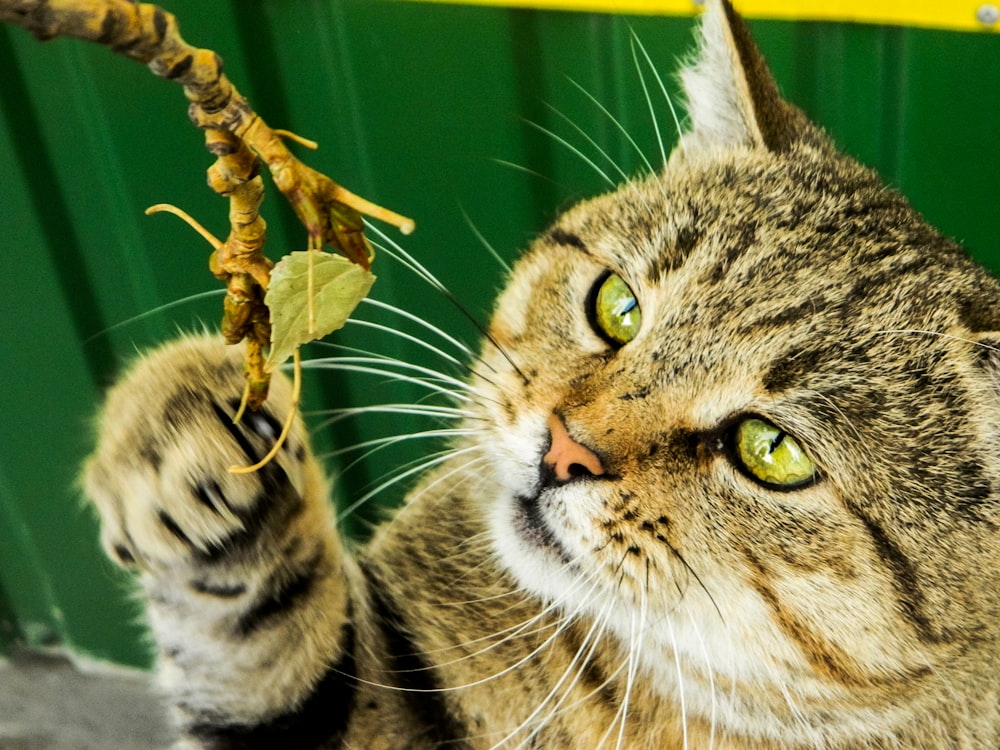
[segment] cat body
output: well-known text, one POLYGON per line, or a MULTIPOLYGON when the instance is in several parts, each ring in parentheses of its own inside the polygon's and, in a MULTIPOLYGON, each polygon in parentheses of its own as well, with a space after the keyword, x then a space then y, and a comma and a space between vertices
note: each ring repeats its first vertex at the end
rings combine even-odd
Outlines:
POLYGON ((348 550, 334 529, 326 484, 300 423, 272 463, 253 474, 228 472, 265 454, 290 408, 290 385, 278 377, 265 410, 231 423, 243 386, 238 354, 211 338, 185 338, 144 357, 109 395, 85 485, 103 520, 103 542, 113 558, 138 569, 158 650, 158 679, 172 704, 184 748, 492 748, 996 748, 1000 742, 1000 369, 996 282, 868 170, 835 150, 825 135, 780 96, 746 29, 727 2, 708 2, 697 57, 683 72, 692 124, 663 170, 568 210, 529 249, 512 273, 467 386, 468 412, 449 459, 417 483, 404 504, 361 550, 348 550))

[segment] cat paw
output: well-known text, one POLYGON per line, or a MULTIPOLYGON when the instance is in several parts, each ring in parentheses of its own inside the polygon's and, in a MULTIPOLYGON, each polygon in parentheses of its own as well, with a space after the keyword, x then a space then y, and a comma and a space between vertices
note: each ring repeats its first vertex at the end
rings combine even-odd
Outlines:
POLYGON ((85 467, 83 481, 85 492, 99 513, 102 524, 102 542, 109 555, 123 565, 135 564, 152 572, 173 568, 186 560, 201 564, 248 550, 280 535, 280 528, 301 510, 313 480, 304 429, 299 418, 276 457, 259 471, 234 474, 231 467, 253 465, 271 449, 292 406, 290 385, 285 377, 274 376, 268 400, 258 412, 246 411, 237 425, 234 421, 244 387, 241 348, 225 345, 220 338, 188 337, 171 343, 141 358, 110 392, 99 418, 97 448, 85 467))

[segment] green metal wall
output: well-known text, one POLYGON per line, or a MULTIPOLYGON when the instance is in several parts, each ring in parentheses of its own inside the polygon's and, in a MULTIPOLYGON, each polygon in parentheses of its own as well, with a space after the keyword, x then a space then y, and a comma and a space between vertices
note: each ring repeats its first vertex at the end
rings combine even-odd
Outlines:
MULTIPOLYGON (((89 656, 134 664, 146 663, 126 582, 99 553, 96 526, 72 484, 91 439, 89 421, 102 390, 129 352, 218 317, 218 298, 191 302, 134 319, 167 303, 218 288, 205 269, 208 246, 171 216, 143 217, 143 208, 162 200, 180 204, 224 237, 226 205, 203 185, 209 159, 187 118, 180 88, 105 50, 65 39, 42 45, 17 28, 0 28, 0 233, 4 262, 0 285, 0 652, 16 640, 33 645, 66 645, 89 656)), ((478 231, 508 259, 565 204, 605 188, 596 172, 561 143, 527 122, 557 133, 604 167, 596 143, 629 172, 640 164, 632 148, 576 83, 614 113, 653 161, 659 152, 629 42, 633 28, 660 69, 669 73, 691 44, 690 18, 638 18, 354 0, 176 0, 165 5, 179 17, 185 39, 223 54, 227 72, 269 123, 321 141, 321 150, 306 160, 357 192, 416 218, 420 229, 403 243, 482 320, 504 272, 475 238, 478 231)), ((844 148, 877 167, 941 228, 965 242, 981 260, 1000 270, 1000 38, 993 35, 815 23, 754 22, 754 28, 785 92, 832 132, 844 148)), ((472 342, 476 333, 449 304, 384 255, 378 259, 375 297, 404 307, 472 342)), ((309 376, 309 407, 421 398, 418 388, 324 371, 309 376)), ((392 464, 415 458, 417 450, 393 448, 351 470, 341 484, 344 496, 357 497, 392 464)), ((265 203, 272 255, 303 247, 304 237, 273 192, 265 203)), ((367 439, 395 426, 375 416, 341 422, 319 441, 327 449, 367 439)), ((350 327, 336 341, 411 359, 423 357, 415 346, 350 327)), ((664 101, 654 97, 662 129, 670 141, 675 131, 664 101)), ((365 317, 388 322, 393 317, 368 308, 365 317)))

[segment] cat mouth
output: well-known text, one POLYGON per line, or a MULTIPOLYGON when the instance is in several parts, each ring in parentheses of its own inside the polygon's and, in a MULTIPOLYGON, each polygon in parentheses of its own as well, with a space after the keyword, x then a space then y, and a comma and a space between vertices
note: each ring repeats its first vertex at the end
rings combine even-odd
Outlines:
POLYGON ((514 519, 514 527, 520 538, 537 548, 554 552, 564 563, 568 564, 572 562, 572 558, 559 541, 551 527, 544 517, 542 512, 540 495, 534 496, 517 496, 514 519))

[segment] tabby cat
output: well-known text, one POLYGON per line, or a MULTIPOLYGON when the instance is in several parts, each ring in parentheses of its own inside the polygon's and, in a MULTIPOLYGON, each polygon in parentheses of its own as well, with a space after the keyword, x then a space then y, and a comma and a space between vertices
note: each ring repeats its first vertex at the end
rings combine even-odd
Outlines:
POLYGON ((348 551, 334 529, 327 485, 299 423, 276 459, 254 475, 226 471, 266 452, 289 408, 290 386, 279 379, 265 409, 232 423, 243 385, 238 353, 212 338, 186 337, 142 358, 108 397, 84 483, 103 521, 103 543, 113 558, 139 572, 158 651, 158 679, 173 708, 182 748, 990 748, 1000 744, 1000 287, 959 248, 930 227, 871 171, 836 151, 826 135, 780 95, 742 20, 724 0, 710 0, 700 28, 698 53, 682 73, 691 122, 664 170, 570 209, 529 248, 502 293, 466 391, 474 400, 451 459, 420 480, 405 504, 361 550, 348 551))

